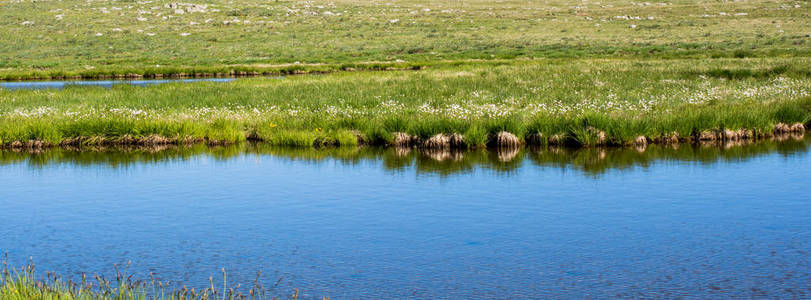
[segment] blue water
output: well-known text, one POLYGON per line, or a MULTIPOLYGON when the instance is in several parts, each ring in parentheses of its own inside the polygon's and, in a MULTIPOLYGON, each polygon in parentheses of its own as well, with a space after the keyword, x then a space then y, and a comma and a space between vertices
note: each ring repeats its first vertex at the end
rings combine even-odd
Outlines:
POLYGON ((265 287, 281 280, 275 291, 289 295, 297 287, 304 298, 327 296, 334 298, 604 298, 625 297, 670 298, 678 297, 807 298, 811 295, 811 198, 809 141, 788 147, 650 149, 645 152, 624 150, 553 153, 547 150, 500 154, 461 153, 453 160, 436 161, 441 156, 385 150, 287 152, 271 149, 234 149, 103 152, 3 153, 0 157, 0 251, 8 252, 11 265, 23 265, 33 256, 38 270, 51 270, 67 276, 89 273, 112 274, 112 265, 132 262, 129 272, 144 279, 151 272, 178 285, 207 286, 209 275, 221 281, 220 268, 227 269, 229 284, 250 284, 260 269, 265 287))
POLYGON ((235 78, 206 78, 202 79, 155 79, 133 80, 83 80, 51 81, 29 81, 7 82, 0 82, 0 88, 12 90, 25 89, 61 89, 73 86, 97 86, 110 88, 114 85, 118 85, 125 84, 137 86, 145 86, 169 83, 214 82, 232 82, 235 78))

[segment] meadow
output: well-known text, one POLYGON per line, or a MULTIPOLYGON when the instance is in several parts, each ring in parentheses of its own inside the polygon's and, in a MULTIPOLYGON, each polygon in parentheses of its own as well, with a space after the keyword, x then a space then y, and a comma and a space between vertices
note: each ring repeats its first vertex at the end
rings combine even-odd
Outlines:
POLYGON ((95 1, 74 0, 54 1, 0 0, 0 79, 126 76, 196 76, 303 73, 363 69, 408 68, 474 60, 529 58, 657 58, 806 57, 810 55, 808 23, 809 10, 807 1, 705 1, 677 0, 664 2, 602 1, 563 1, 474 0, 469 1, 427 0, 357 1, 344 0, 322 1, 234 1, 216 0, 184 2, 115 0, 95 1))
POLYGON ((141 1, 0 1, 0 8, 0 79, 189 77, 272 75, 229 83, 172 84, 150 87, 76 88, 30 91, 0 90, 0 144, 9 147, 37 147, 61 145, 232 143, 254 140, 280 146, 392 145, 443 148, 481 148, 489 145, 556 144, 579 146, 688 142, 766 138, 776 133, 801 132, 810 120, 808 7, 802 1, 758 1, 736 2, 696 1, 647 2, 599 1, 391 1, 207 1, 196 3, 141 1))

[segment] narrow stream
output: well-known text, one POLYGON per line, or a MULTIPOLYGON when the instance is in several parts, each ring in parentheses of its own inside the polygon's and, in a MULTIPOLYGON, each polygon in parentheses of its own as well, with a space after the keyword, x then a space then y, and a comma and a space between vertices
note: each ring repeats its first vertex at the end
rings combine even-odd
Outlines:
POLYGON ((109 88, 115 85, 127 84, 137 86, 144 86, 171 83, 213 82, 230 82, 236 80, 235 78, 204 78, 200 79, 153 79, 131 80, 76 80, 54 81, 27 81, 5 82, 0 81, 0 88, 11 90, 26 89, 61 89, 74 86, 97 86, 109 88))

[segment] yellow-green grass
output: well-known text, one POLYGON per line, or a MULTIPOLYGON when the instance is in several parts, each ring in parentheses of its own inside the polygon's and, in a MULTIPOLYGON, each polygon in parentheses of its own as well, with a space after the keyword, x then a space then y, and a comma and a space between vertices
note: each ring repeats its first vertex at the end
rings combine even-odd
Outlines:
POLYGON ((676 134, 683 138, 698 135, 702 132, 747 129, 757 133, 770 133, 776 124, 808 123, 811 117, 811 58, 759 59, 689 59, 669 60, 573 59, 484 62, 411 71, 337 73, 328 75, 241 79, 230 83, 179 83, 146 87, 120 86, 105 88, 70 87, 63 90, 0 90, 0 144, 9 146, 35 140, 54 145, 66 141, 73 144, 180 143, 192 142, 231 143, 254 139, 274 145, 293 146, 379 144, 394 143, 395 133, 402 132, 424 139, 440 134, 463 134, 467 146, 482 147, 500 131, 512 132, 521 140, 541 136, 545 140, 556 135, 571 143, 583 145, 602 144, 622 145, 632 143, 641 135, 651 140, 676 134), (607 135, 602 143, 595 136, 600 130, 607 135))
MULTIPOLYGON (((259 274, 251 286, 243 288, 239 285, 229 286, 225 269, 222 270, 222 283, 215 283, 210 277, 210 287, 195 289, 184 287, 173 287, 167 282, 159 282, 154 278, 143 280, 134 279, 124 270, 115 269, 115 278, 109 279, 97 275, 91 276, 82 275, 80 280, 74 281, 70 279, 66 280, 51 272, 46 272, 46 277, 36 273, 33 263, 19 269, 11 269, 5 261, 0 272, 0 299, 7 300, 153 300, 242 300, 276 299, 273 288, 267 289, 258 282, 259 274)), ((299 298, 296 291, 284 299, 295 299, 299 298)))
POLYGON ((179 4, 160 1, 87 1, 83 0, 37 1, 0 0, 0 79, 82 76, 89 77, 134 74, 143 75, 212 74, 321 72, 362 68, 410 67, 478 59, 609 57, 640 58, 779 57, 808 57, 811 52, 809 41, 809 7, 807 1, 767 0, 737 1, 710 1, 676 0, 664 2, 603 1, 447 0, 421 0, 237 1, 215 0, 184 1, 179 4))

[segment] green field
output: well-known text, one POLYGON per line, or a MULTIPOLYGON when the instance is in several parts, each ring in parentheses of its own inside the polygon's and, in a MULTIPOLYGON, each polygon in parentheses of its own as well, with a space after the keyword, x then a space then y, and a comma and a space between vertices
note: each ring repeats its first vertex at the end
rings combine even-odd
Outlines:
POLYGON ((39 1, 0 0, 0 78, 25 78, 55 76, 90 76, 124 74, 228 73, 232 71, 278 72, 335 70, 348 67, 403 65, 429 65, 436 62, 476 59, 549 58, 689 58, 746 57, 807 57, 811 52, 809 45, 809 9, 807 1, 694 1, 677 0, 665 2, 599 1, 491 1, 487 0, 455 1, 446 0, 338 1, 201 1, 176 4, 164 1, 87 1, 83 0, 39 1))
POLYGON ((62 145, 229 143, 255 140, 278 146, 393 145, 476 148, 497 144, 557 144, 579 146, 688 142, 766 138, 776 133, 803 131, 811 119, 811 48, 809 42, 809 10, 805 1, 675 1, 671 2, 469 1, 239 1, 209 1, 190 4, 143 1, 0 1, 0 79, 27 79, 57 77, 155 76, 320 73, 328 74, 248 78, 229 83, 170 84, 148 87, 116 86, 112 89, 71 87, 63 90, 0 90, 0 145, 15 147, 62 145))

